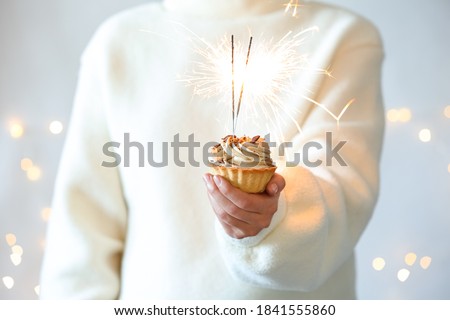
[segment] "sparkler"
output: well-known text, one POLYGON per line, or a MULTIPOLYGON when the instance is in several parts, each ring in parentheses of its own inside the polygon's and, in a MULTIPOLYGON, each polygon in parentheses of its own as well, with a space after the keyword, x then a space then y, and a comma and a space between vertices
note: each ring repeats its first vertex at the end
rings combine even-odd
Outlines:
POLYGON ((232 110, 233 134, 235 134, 238 116, 241 110, 241 105, 245 105, 245 114, 254 120, 256 115, 261 115, 267 120, 266 127, 280 141, 285 141, 282 128, 284 128, 289 120, 301 134, 302 130, 297 120, 299 110, 286 104, 286 97, 295 94, 316 106, 323 109, 336 121, 338 126, 342 117, 353 102, 352 99, 337 115, 323 104, 309 97, 310 91, 297 82, 293 91, 295 81, 301 71, 310 74, 320 74, 331 77, 330 70, 314 68, 310 66, 307 54, 301 54, 299 49, 313 32, 317 31, 318 27, 312 27, 297 33, 291 31, 278 40, 268 39, 261 35, 252 47, 252 37, 248 47, 244 46, 232 36, 231 46, 229 37, 225 36, 213 45, 186 28, 180 25, 193 35, 190 39, 194 47, 194 51, 200 58, 193 62, 193 71, 179 79, 193 88, 193 93, 204 98, 220 97, 225 101, 232 100, 232 110), (236 102, 235 88, 241 88, 237 104, 236 102), (232 69, 230 73, 230 52, 231 50, 232 69), (232 87, 230 98, 230 82, 232 87), (245 95, 242 94, 245 86, 245 95))
MULTIPOLYGON (((235 132, 240 111, 242 100, 244 89, 245 82, 243 79, 241 86, 238 104, 237 108, 237 112, 235 114, 235 79, 234 58, 234 37, 233 34, 231 39, 232 45, 232 101, 233 123, 233 135, 235 135, 235 132)), ((250 37, 249 45, 246 58, 245 69, 247 69, 252 45, 253 37, 250 37)))
POLYGON ((233 135, 235 135, 235 72, 234 65, 235 67, 234 60, 234 35, 231 36, 232 54, 232 98, 232 119, 233 131, 233 135))

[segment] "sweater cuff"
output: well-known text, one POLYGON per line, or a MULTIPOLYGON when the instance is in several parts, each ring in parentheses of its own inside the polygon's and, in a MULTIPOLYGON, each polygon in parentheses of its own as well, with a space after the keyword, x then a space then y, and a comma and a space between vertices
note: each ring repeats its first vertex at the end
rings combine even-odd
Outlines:
POLYGON ((240 247, 251 247, 256 246, 266 238, 281 222, 284 218, 286 214, 286 201, 285 197, 284 192, 282 192, 279 199, 278 205, 278 209, 275 213, 272 219, 270 226, 264 229, 258 234, 254 236, 238 239, 231 237, 226 233, 220 223, 217 219, 215 225, 217 237, 218 237, 220 242, 225 242, 228 244, 240 247))

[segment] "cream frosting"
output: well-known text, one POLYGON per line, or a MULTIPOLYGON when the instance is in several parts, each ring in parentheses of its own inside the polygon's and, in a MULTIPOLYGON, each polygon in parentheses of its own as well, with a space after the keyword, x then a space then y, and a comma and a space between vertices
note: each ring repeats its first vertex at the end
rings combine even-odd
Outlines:
POLYGON ((256 136, 252 138, 245 136, 239 138, 229 135, 222 139, 221 143, 215 146, 210 149, 210 161, 212 165, 220 166, 233 167, 258 168, 273 167, 275 166, 270 156, 270 149, 269 145, 265 140, 259 136, 256 136))

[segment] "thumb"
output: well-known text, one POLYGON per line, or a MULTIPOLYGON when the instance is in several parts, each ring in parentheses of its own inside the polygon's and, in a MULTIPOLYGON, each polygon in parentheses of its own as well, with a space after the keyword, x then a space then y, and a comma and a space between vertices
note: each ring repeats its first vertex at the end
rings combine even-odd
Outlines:
POLYGON ((280 175, 276 173, 275 173, 269 182, 266 188, 266 193, 271 196, 274 196, 280 193, 285 187, 286 183, 284 178, 280 175))

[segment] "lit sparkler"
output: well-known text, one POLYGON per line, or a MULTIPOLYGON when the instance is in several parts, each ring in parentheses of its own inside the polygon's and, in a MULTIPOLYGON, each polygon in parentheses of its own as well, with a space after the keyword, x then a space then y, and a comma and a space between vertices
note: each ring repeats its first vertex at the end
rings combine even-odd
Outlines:
POLYGON ((232 99, 233 128, 235 132, 235 96, 234 87, 241 88, 245 85, 245 94, 239 103, 243 105, 244 112, 243 116, 255 120, 262 115, 266 120, 265 126, 278 142, 285 142, 283 131, 288 121, 295 125, 298 132, 303 133, 297 118, 300 110, 287 104, 286 97, 295 95, 317 107, 321 108, 335 120, 338 127, 343 116, 355 99, 351 100, 336 114, 324 104, 317 101, 309 96, 312 92, 307 88, 308 84, 302 84, 298 82, 301 72, 307 75, 321 75, 332 77, 330 70, 311 67, 307 53, 301 53, 301 47, 312 34, 318 31, 318 27, 311 27, 297 33, 290 31, 280 39, 268 38, 261 34, 251 48, 252 52, 250 61, 248 60, 249 48, 233 38, 231 44, 226 34, 214 45, 180 23, 172 22, 190 35, 186 37, 191 43, 193 52, 199 57, 192 62, 193 66, 192 70, 178 79, 192 87, 194 95, 207 99, 214 97, 219 97, 224 105, 232 99), (232 68, 230 68, 230 52, 232 56, 232 68))
MULTIPOLYGON (((233 129, 236 130, 234 87, 241 88, 245 85, 245 96, 239 98, 238 111, 241 102, 248 115, 256 115, 262 113, 268 122, 267 126, 276 130, 275 135, 284 140, 281 128, 285 122, 283 122, 283 116, 291 120, 295 125, 299 132, 303 132, 296 118, 297 110, 285 107, 284 98, 288 95, 293 94, 293 78, 301 71, 316 73, 331 77, 331 73, 325 69, 316 69, 310 67, 307 54, 301 54, 299 49, 313 31, 317 31, 317 27, 312 27, 298 33, 289 32, 277 42, 273 39, 267 40, 260 36, 253 46, 251 59, 248 61, 249 49, 240 42, 233 39, 230 45, 229 37, 225 36, 214 46, 187 29, 194 37, 190 39, 194 45, 194 49, 201 59, 194 62, 194 70, 180 80, 193 87, 194 94, 206 98, 218 96, 225 101, 229 101, 231 92, 233 123, 233 129), (232 68, 230 73, 230 51, 232 56, 232 68)), ((339 124, 340 120, 353 101, 349 102, 337 116, 323 104, 301 93, 302 89, 307 92, 307 88, 296 88, 295 93, 314 105, 323 109, 339 124)))
MULTIPOLYGON (((232 107, 233 131, 233 135, 235 135, 235 130, 237 125, 237 121, 239 116, 241 106, 243 95, 245 84, 245 80, 243 79, 242 81, 237 108, 237 111, 235 111, 235 70, 234 65, 235 67, 234 52, 234 38, 233 34, 231 38, 232 52, 232 58, 231 62, 232 66, 232 107)), ((250 37, 245 66, 245 69, 247 69, 249 61, 250 55, 253 39, 253 37, 250 37)))

